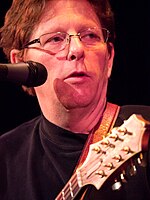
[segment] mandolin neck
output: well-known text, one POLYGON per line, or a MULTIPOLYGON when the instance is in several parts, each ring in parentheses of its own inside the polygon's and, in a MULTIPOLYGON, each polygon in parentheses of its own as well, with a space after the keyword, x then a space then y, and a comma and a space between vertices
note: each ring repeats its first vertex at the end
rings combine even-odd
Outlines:
POLYGON ((62 190, 58 195, 55 200, 73 200, 77 195, 81 189, 81 188, 78 183, 77 173, 74 173, 73 175, 65 186, 62 190))

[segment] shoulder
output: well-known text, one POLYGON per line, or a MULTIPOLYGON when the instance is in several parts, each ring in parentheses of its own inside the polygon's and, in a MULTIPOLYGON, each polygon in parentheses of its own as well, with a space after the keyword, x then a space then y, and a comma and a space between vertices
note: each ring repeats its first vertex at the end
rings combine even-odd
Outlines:
POLYGON ((17 127, 12 130, 9 131, 5 133, 0 136, 0 152, 4 152, 6 150, 7 153, 7 150, 10 151, 10 148, 13 152, 16 148, 16 152, 18 148, 21 148, 21 146, 25 146, 26 144, 24 143, 29 143, 31 139, 32 136, 37 132, 38 132, 40 124, 41 116, 39 116, 29 121, 24 123, 17 127))
POLYGON ((28 130, 35 128, 39 125, 41 118, 41 116, 39 116, 29 121, 25 122, 13 129, 5 133, 0 136, 0 139, 4 137, 4 138, 10 135, 19 134, 24 133, 21 131, 26 131, 27 134, 28 130))
POLYGON ((121 125, 122 124, 124 120, 128 119, 132 114, 138 114, 140 115, 145 119, 149 121, 150 121, 150 106, 142 105, 123 105, 125 106, 121 106, 120 109, 116 123, 117 125, 121 125))

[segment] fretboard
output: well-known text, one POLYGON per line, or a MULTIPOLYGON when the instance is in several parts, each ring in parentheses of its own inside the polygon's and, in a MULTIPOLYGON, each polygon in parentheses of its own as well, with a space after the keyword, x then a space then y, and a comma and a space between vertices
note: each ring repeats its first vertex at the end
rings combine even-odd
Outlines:
POLYGON ((75 173, 68 182, 62 190, 55 199, 56 200, 73 200, 79 192, 81 188, 78 183, 77 174, 78 173, 75 173))

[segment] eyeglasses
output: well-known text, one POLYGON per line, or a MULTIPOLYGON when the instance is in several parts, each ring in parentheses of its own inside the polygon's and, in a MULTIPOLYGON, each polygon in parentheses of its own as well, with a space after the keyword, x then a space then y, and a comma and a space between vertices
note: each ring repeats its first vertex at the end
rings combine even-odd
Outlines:
POLYGON ((85 29, 78 33, 74 35, 66 33, 67 32, 59 32, 47 33, 40 36, 39 38, 35 39, 24 45, 22 49, 27 48, 31 45, 36 43, 40 43, 42 49, 53 52, 53 53, 57 53, 62 50, 64 50, 67 45, 70 44, 71 38, 72 37, 78 37, 84 46, 88 48, 92 48, 97 47, 102 43, 106 43, 108 40, 110 32, 107 29, 103 28, 100 29, 95 27, 93 28, 91 28, 85 29))

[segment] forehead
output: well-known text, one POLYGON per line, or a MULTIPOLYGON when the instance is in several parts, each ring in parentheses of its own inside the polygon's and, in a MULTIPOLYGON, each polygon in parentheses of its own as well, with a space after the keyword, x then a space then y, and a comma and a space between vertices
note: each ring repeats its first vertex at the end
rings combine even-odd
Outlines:
POLYGON ((90 3, 86 0, 51 0, 46 3, 44 11, 41 17, 40 21, 35 30, 36 30, 37 35, 41 30, 44 32, 52 31, 64 29, 67 27, 74 27, 85 26, 89 27, 94 26, 100 27, 100 23, 98 18, 93 8, 90 3))
POLYGON ((85 15, 86 17, 93 18, 97 17, 93 8, 89 2, 90 1, 84 0, 50 0, 52 1, 47 1, 44 12, 42 16, 42 18, 51 18, 56 16, 59 15, 63 14, 68 15, 73 14, 71 13, 85 15))

